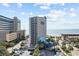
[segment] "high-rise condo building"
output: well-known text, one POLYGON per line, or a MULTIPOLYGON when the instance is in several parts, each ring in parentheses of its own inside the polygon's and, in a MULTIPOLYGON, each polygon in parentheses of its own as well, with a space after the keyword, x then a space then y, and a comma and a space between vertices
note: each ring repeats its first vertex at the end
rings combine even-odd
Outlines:
POLYGON ((37 16, 33 17, 30 17, 30 24, 29 22, 30 26, 30 30, 29 28, 30 32, 30 47, 34 47, 37 42, 37 40, 41 37, 46 37, 46 17, 42 17, 37 16))
POLYGON ((5 40, 6 38, 6 33, 16 32, 17 31, 21 30, 21 26, 20 28, 21 25, 20 24, 20 19, 19 21, 17 17, 14 17, 13 19, 0 15, 0 40, 5 40))
POLYGON ((14 17, 13 19, 0 15, 0 31, 6 31, 11 32, 15 32, 19 30, 20 30, 21 26, 20 28, 20 19, 19 21, 17 17, 14 17))

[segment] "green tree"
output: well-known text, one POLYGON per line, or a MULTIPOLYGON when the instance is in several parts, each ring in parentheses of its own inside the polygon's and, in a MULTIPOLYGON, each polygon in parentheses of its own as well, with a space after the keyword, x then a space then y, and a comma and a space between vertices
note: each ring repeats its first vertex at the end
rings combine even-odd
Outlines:
POLYGON ((14 43, 9 43, 8 46, 10 47, 12 47, 16 44, 14 43))
POLYGON ((62 49, 65 50, 66 48, 66 46, 64 45, 62 45, 62 49))
POLYGON ((21 46, 24 46, 24 43, 22 41, 21 46))
POLYGON ((70 46, 69 45, 68 50, 73 50, 73 48, 74 47, 70 46))
POLYGON ((4 46, 0 46, 0 56, 8 56, 9 54, 7 51, 7 50, 4 46))
POLYGON ((38 56, 40 52, 39 48, 39 44, 37 44, 35 45, 35 49, 33 55, 34 56, 38 56))
POLYGON ((5 46, 6 47, 7 42, 1 41, 0 42, 0 46, 5 46))
POLYGON ((39 48, 36 48, 34 51, 33 56, 38 56, 40 52, 39 48))

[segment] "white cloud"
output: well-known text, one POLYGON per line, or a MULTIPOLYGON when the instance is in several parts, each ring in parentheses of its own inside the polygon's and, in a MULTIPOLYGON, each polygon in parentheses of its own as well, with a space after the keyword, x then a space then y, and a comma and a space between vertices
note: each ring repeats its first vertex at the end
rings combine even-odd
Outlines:
POLYGON ((72 13, 69 13, 69 16, 74 17, 78 15, 74 12, 70 12, 72 13))
POLYGON ((35 7, 38 6, 42 9, 50 9, 51 4, 47 3, 38 3, 34 4, 35 7))
POLYGON ((33 14, 33 12, 31 12, 30 11, 29 16, 37 16, 42 17, 47 15, 40 14, 38 15, 33 14))
POLYGON ((63 21, 64 20, 64 16, 67 14, 63 11, 59 10, 51 10, 47 15, 48 19, 52 21, 63 21))
POLYGON ((40 17, 44 17, 46 15, 37 15, 40 17))
POLYGON ((29 15, 33 15, 32 11, 31 13, 30 11, 29 15))
MULTIPOLYGON (((75 21, 73 17, 74 17, 77 15, 76 12, 70 12, 59 10, 52 10, 47 14, 46 14, 48 18, 47 19, 47 24, 49 24, 48 27, 50 29, 54 29, 61 28, 59 29, 63 28, 73 28, 74 26, 75 29, 75 25, 77 27, 79 23, 78 21, 75 21), (53 27, 54 28, 51 27, 52 25, 53 27), (65 18, 65 16, 66 16, 66 17, 65 18), (77 22, 78 22, 78 23, 77 24, 77 22), (72 26, 73 26, 73 27, 72 27, 72 26)), ((75 19, 76 19, 77 18, 75 18, 75 19)))
POLYGON ((64 3, 56 3, 62 6, 64 6, 66 4, 64 3))
POLYGON ((65 22, 65 17, 64 17, 66 14, 66 12, 61 10, 50 10, 52 11, 48 11, 50 12, 46 14, 41 14, 43 15, 40 14, 36 16, 43 16, 41 17, 46 16, 47 18, 48 23, 49 22, 53 22, 58 23, 65 22))
POLYGON ((66 3, 61 3, 62 6, 66 5, 64 4, 66 3))
POLYGON ((25 12, 21 12, 21 15, 25 15, 25 12))
MULTIPOLYGON (((51 3, 36 3, 35 2, 34 6, 38 6, 42 9, 51 9, 51 6, 50 8, 51 4, 51 3)), ((64 3, 52 3, 53 4, 57 5, 55 4, 62 4, 60 5, 64 6, 64 3)))
POLYGON ((73 17, 77 16, 77 14, 75 10, 75 8, 70 8, 70 12, 67 14, 71 17, 73 17))
POLYGON ((45 6, 40 6, 41 9, 51 9, 49 7, 45 6))
POLYGON ((72 12, 75 11, 75 8, 70 8, 71 13, 72 12))
POLYGON ((16 11, 14 10, 6 10, 6 12, 12 13, 16 13, 16 11))
POLYGON ((74 12, 69 12, 61 10, 50 10, 47 14, 39 15, 42 16, 47 16, 47 21, 49 22, 62 23, 67 22, 67 20, 65 16, 69 17, 71 21, 71 17, 74 17, 78 15, 74 12))
MULTIPOLYGON (((39 15, 42 16, 47 16, 47 23, 51 25, 47 26, 50 28, 52 28, 48 26, 55 25, 53 26, 59 26, 60 29, 60 27, 65 28, 64 26, 67 26, 73 24, 73 22, 76 22, 72 19, 74 18, 71 18, 71 16, 74 17, 76 16, 76 13, 74 12, 69 12, 61 10, 50 10, 47 14, 39 15), (65 16, 66 16, 66 17, 65 18, 65 16)), ((55 27, 55 28, 56 28, 57 27, 55 27)))
POLYGON ((22 8, 21 7, 24 5, 22 3, 18 3, 18 7, 22 8))
POLYGON ((7 3, 2 3, 3 6, 7 7, 11 6, 7 3))

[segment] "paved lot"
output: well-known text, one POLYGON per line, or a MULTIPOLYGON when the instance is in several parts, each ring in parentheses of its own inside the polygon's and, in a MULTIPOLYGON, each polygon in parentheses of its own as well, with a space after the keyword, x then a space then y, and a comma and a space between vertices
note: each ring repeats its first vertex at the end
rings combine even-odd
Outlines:
POLYGON ((76 47, 72 47, 75 49, 72 51, 71 52, 72 56, 79 56, 79 49, 76 48, 76 47))

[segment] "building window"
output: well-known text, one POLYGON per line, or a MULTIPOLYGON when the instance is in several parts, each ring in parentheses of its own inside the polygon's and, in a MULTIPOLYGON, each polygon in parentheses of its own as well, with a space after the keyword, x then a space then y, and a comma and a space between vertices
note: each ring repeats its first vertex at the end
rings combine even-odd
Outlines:
POLYGON ((44 25, 44 22, 42 20, 40 24, 44 25))

